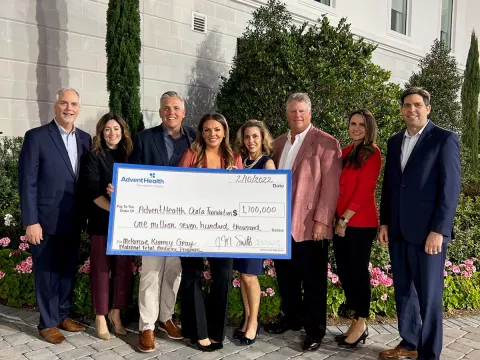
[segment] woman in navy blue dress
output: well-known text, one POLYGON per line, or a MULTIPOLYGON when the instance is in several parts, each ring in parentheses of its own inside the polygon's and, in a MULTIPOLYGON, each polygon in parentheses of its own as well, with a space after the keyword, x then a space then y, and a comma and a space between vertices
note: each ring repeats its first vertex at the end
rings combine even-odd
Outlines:
MULTIPOLYGON (((240 286, 244 308, 244 318, 242 326, 235 331, 233 337, 240 340, 245 345, 253 344, 256 340, 258 333, 258 313, 260 301, 261 288, 257 276, 264 274, 263 265, 263 259, 234 259, 233 268, 240 272, 240 286)), ((243 159, 243 167, 246 169, 275 169, 275 165, 271 157, 273 153, 272 138, 262 121, 254 120, 249 120, 237 131, 237 147, 243 159)))

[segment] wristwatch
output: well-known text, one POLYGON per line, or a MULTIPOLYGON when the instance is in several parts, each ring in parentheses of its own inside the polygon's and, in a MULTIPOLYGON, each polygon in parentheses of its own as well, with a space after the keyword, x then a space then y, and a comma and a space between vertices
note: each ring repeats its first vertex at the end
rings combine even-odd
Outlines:
POLYGON ((338 220, 337 224, 343 229, 346 229, 348 220, 346 222, 346 220, 343 216, 338 220))
POLYGON ((342 215, 340 219, 346 224, 348 224, 349 220, 350 219, 348 219, 343 216, 342 215))

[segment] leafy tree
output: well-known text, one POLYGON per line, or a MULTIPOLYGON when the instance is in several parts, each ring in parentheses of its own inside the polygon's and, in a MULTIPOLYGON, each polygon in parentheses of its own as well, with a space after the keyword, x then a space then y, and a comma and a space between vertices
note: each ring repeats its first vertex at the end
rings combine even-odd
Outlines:
POLYGON ((285 118, 285 102, 288 95, 296 91, 307 92, 312 99, 312 123, 338 138, 344 146, 348 138, 345 119, 350 111, 358 107, 364 107, 370 109, 376 117, 379 129, 379 144, 385 151, 385 142, 402 124, 399 111, 399 86, 388 82, 390 76, 389 72, 372 63, 371 58, 376 46, 355 37, 345 19, 342 19, 336 27, 331 26, 326 16, 319 19, 319 25, 306 24, 295 25, 284 4, 276 0, 269 0, 268 4, 254 11, 253 16, 239 42, 238 52, 228 78, 223 77, 216 103, 219 111, 225 115, 234 131, 248 119, 255 118, 264 121, 274 136, 278 136, 289 128, 285 118))
POLYGON ((462 143, 464 147, 466 158, 466 175, 472 177, 479 177, 479 161, 478 157, 479 153, 479 135, 478 112, 478 100, 480 92, 480 76, 479 57, 478 40, 473 30, 471 37, 471 42, 464 75, 464 81, 461 92, 463 129, 462 134, 462 143))
POLYGON ((144 128, 141 111, 140 102, 140 74, 139 69, 141 48, 140 27, 140 19, 139 0, 109 0, 107 15, 107 28, 106 41, 107 63, 107 89, 109 92, 109 107, 111 112, 121 115, 126 121, 133 136, 144 128))
POLYGON ((408 83, 405 84, 405 88, 416 86, 423 87, 429 91, 432 96, 431 102, 432 108, 430 118, 438 125, 453 131, 458 131, 460 124, 460 114, 461 106, 458 100, 458 93, 462 84, 462 76, 458 73, 456 57, 450 56, 450 48, 442 41, 435 39, 430 51, 419 63, 420 71, 412 74, 408 83))

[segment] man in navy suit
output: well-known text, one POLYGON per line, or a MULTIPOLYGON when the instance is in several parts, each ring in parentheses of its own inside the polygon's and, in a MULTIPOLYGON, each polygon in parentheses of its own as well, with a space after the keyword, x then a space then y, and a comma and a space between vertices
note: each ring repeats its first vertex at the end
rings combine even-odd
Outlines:
MULTIPOLYGON (((172 320, 182 269, 179 257, 149 256, 142 256, 142 271, 139 288, 139 312, 140 312, 138 349, 143 352, 150 352, 155 350, 154 334, 155 322, 159 320, 158 330, 165 332, 170 339, 183 339, 182 333, 172 320)), ((155 127, 142 131, 136 136, 130 162, 136 164, 163 166, 177 166, 186 149, 190 148, 191 143, 195 140, 196 132, 193 128, 182 124, 184 118, 186 114, 184 99, 178 92, 168 91, 161 96, 159 113, 162 123, 155 127)))
POLYGON ((383 245, 388 245, 391 259, 396 304, 400 335, 402 340, 396 348, 381 352, 380 357, 384 359, 398 359, 417 357, 421 360, 439 360, 442 347, 442 305, 444 282, 443 272, 448 243, 451 239, 453 223, 460 192, 461 179, 459 142, 456 134, 434 125, 428 118, 430 111, 430 95, 424 88, 409 88, 401 95, 401 113, 407 129, 389 139, 381 199, 379 239, 383 245))
POLYGON ((69 331, 84 331, 84 326, 69 318, 73 288, 76 272, 80 235, 82 224, 77 191, 80 157, 89 151, 92 143, 90 135, 75 127, 74 123, 80 111, 80 96, 76 90, 69 88, 58 90, 54 104, 55 118, 49 123, 26 132, 19 160, 19 192, 23 223, 26 228, 26 235, 31 247, 37 304, 40 312, 39 330, 41 335, 49 342, 54 344, 63 342, 65 338, 57 327, 69 331))

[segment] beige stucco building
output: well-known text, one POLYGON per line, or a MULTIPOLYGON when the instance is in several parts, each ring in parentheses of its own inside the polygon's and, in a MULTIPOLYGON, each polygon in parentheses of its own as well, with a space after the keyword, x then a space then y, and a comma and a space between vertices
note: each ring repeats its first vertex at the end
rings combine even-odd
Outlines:
MULTIPOLYGON (((53 116, 52 102, 56 90, 63 86, 76 87, 82 95, 82 110, 77 125, 92 133, 96 122, 107 109, 105 38, 107 0, 0 0, 1 11, 0 18, 0 130, 6 135, 23 135, 28 129, 49 121, 53 116)), ((187 97, 188 122, 194 123, 202 113, 213 108, 214 94, 220 82, 219 75, 228 75, 238 38, 242 34, 254 8, 265 4, 267 0, 140 0, 142 23, 142 38, 141 79, 142 109, 147 128, 159 123, 158 110, 159 96, 166 90, 178 90, 187 97)), ((351 23, 353 32, 378 44, 373 61, 392 72, 391 81, 404 83, 417 67, 418 61, 429 49, 434 39, 440 37, 451 43, 452 53, 456 56, 460 70, 464 69, 472 28, 480 29, 480 0, 284 0, 297 21, 314 21, 322 14, 327 14, 333 24, 344 16, 351 23)))

